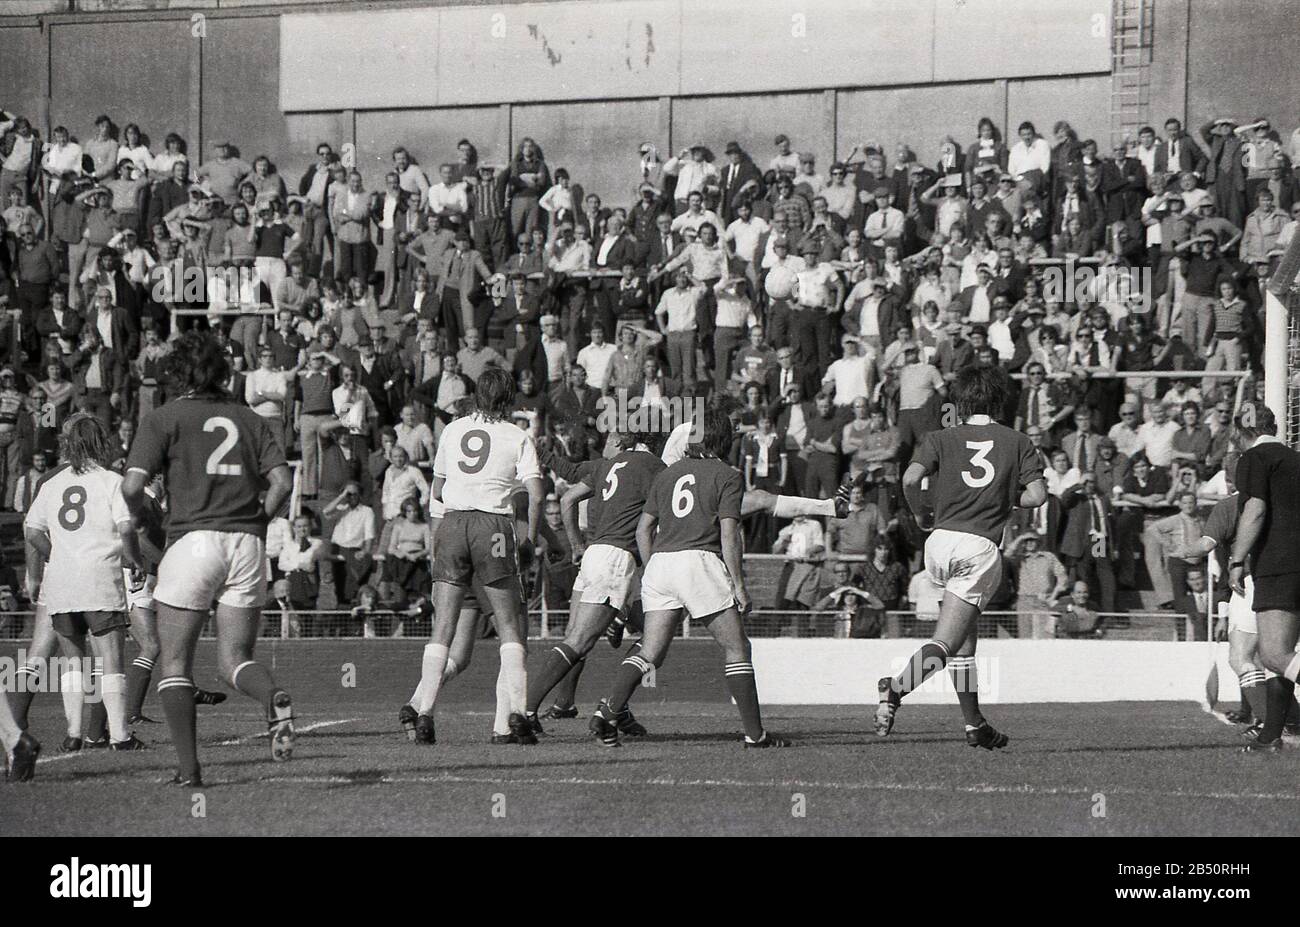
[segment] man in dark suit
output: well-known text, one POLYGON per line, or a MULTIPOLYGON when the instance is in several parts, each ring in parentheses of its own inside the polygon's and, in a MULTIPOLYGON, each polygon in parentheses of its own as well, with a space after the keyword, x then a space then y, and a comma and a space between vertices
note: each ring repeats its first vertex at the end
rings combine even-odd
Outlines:
POLYGON ((768 371, 764 382, 765 394, 774 402, 783 398, 791 385, 799 386, 804 397, 816 395, 820 387, 820 380, 815 369, 802 367, 795 364, 795 349, 789 345, 778 349, 776 353, 777 366, 768 371))
POLYGON ((634 398, 642 402, 675 397, 681 395, 681 385, 680 380, 665 375, 657 357, 651 355, 646 357, 643 366, 643 373, 628 391, 629 401, 634 398), (649 390, 650 396, 646 397, 649 390))
POLYGON ((619 289, 619 281, 624 265, 630 264, 636 266, 639 262, 640 247, 635 239, 625 233, 624 221, 620 215, 611 215, 606 221, 605 236, 593 243, 593 270, 614 273, 608 276, 594 276, 590 283, 592 302, 590 321, 599 321, 609 333, 615 330, 615 306, 619 289))
MULTIPOLYGON (((638 265, 647 271, 659 269, 678 254, 684 246, 684 241, 678 233, 672 231, 672 215, 663 212, 655 218, 655 231, 650 238, 642 242, 638 258, 638 265)), ((664 289, 671 285, 671 281, 665 276, 650 284, 650 303, 656 304, 664 289)))
POLYGON ((1186 619, 1177 628, 1179 640, 1187 640, 1189 636, 1196 641, 1207 641, 1210 626, 1209 614, 1218 615, 1219 603, 1228 601, 1227 583, 1221 583, 1211 595, 1204 566, 1198 565, 1189 566, 1186 573, 1186 590, 1179 594, 1179 590, 1175 590, 1177 606, 1186 619))
POLYGON ((1165 123, 1166 140, 1157 142, 1157 152, 1155 156, 1155 170, 1166 173, 1204 173, 1204 157, 1194 138, 1185 132, 1179 119, 1169 118, 1165 123))
POLYGON ((435 418, 446 424, 454 418, 454 409, 445 408, 438 403, 444 381, 457 380, 463 389, 463 395, 472 396, 475 391, 475 382, 460 371, 458 361, 454 353, 448 352, 442 359, 442 372, 418 385, 410 394, 409 399, 425 408, 427 418, 431 423, 435 418))
POLYGON ((1060 498, 1064 521, 1058 553, 1074 580, 1085 580, 1098 596, 1102 612, 1115 612, 1116 582, 1113 563, 1116 552, 1114 521, 1110 499, 1098 490, 1096 476, 1090 469, 1083 474, 1083 481, 1067 489, 1060 498))
POLYGON ((610 209, 602 208, 600 196, 594 194, 589 194, 582 201, 575 217, 575 226, 586 227, 588 240, 594 242, 602 237, 605 225, 611 213, 610 209))
POLYGON ((736 209, 742 199, 752 199, 762 194, 762 175, 750 157, 736 141, 727 143, 725 150, 729 163, 722 169, 719 186, 720 193, 719 208, 720 217, 725 224, 729 224, 735 217, 736 209))

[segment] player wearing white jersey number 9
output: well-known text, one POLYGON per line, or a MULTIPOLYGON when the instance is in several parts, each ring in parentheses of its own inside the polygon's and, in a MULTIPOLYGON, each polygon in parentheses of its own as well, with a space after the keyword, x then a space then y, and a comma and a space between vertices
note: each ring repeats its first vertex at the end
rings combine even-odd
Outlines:
POLYGON ((494 733, 499 742, 536 743, 536 739, 525 717, 526 678, 522 598, 512 496, 521 483, 529 495, 527 544, 535 544, 544 494, 536 448, 528 434, 509 421, 515 395, 514 381, 508 372, 489 367, 476 383, 476 410, 445 427, 435 455, 431 495, 445 506, 433 567, 435 619, 431 641, 424 650, 421 682, 415 701, 414 735, 417 743, 435 744, 434 707, 467 588, 476 581, 494 614, 500 641, 501 675, 497 688, 498 710, 494 733))

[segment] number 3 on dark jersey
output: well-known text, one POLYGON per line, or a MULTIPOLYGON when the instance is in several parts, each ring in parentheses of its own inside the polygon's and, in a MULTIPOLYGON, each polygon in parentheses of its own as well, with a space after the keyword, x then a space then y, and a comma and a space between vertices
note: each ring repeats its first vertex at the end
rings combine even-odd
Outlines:
POLYGON ((474 429, 468 431, 462 436, 460 449, 465 459, 458 461, 458 467, 464 474, 476 474, 483 470, 490 453, 491 442, 489 434, 481 429, 474 429))
POLYGON ((993 465, 987 458, 994 446, 994 441, 965 441, 965 447, 974 452, 970 460, 970 465, 976 470, 975 474, 965 469, 961 473, 962 479, 966 485, 972 488, 982 488, 991 484, 995 477, 995 471, 993 465))

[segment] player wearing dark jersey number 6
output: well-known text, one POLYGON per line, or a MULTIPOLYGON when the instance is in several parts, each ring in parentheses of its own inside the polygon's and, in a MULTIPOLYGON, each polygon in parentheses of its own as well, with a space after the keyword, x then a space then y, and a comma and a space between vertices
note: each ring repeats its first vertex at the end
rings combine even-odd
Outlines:
POLYGON ((201 784, 196 742, 193 661, 199 635, 214 605, 219 659, 222 674, 232 687, 259 702, 266 713, 273 760, 289 759, 295 742, 291 699, 253 655, 266 596, 265 537, 270 515, 278 511, 291 490, 291 476, 280 444, 263 418, 225 393, 231 367, 215 338, 193 331, 174 342, 163 369, 178 398, 145 416, 129 453, 122 492, 138 528, 146 505, 145 487, 155 474, 163 474, 169 505, 166 518, 167 549, 158 567, 153 597, 157 615, 161 670, 158 690, 178 760, 175 784, 201 784))
POLYGON ((996 423, 991 417, 1004 409, 1009 385, 1005 371, 998 367, 966 367, 959 372, 953 388, 960 425, 926 434, 903 475, 904 499, 924 530, 931 530, 924 547, 925 568, 935 584, 945 589, 934 635, 913 656, 898 676, 879 679, 880 702, 875 717, 875 732, 882 737, 891 731, 900 701, 946 665, 951 672, 964 718, 968 745, 990 749, 1004 748, 1009 739, 989 725, 980 712, 975 664, 978 618, 1002 580, 1002 561, 999 545, 1013 507, 1036 508, 1048 499, 1040 458, 1026 435, 996 423), (933 525, 924 523, 925 485, 928 480, 933 508, 933 525))
POLYGON ((745 747, 785 747, 790 742, 768 734, 763 727, 749 641, 740 616, 752 606, 744 581, 740 523, 744 490, 740 472, 722 461, 734 442, 734 427, 727 413, 713 409, 704 415, 702 441, 689 447, 686 457, 662 470, 653 480, 637 530, 637 547, 645 566, 641 586, 644 626, 640 653, 628 656, 621 665, 611 696, 601 702, 591 720, 590 729, 606 746, 619 746, 619 718, 646 673, 662 665, 675 631, 686 613, 707 627, 724 652, 726 684, 736 704, 745 729, 745 747))

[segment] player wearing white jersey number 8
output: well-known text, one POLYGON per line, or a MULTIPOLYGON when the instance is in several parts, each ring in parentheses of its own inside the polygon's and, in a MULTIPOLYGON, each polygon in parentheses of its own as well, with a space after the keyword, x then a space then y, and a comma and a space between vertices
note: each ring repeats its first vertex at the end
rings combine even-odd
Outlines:
POLYGON ((122 491, 137 527, 141 525, 147 482, 161 472, 170 504, 166 516, 167 549, 159 565, 154 593, 162 671, 158 691, 179 762, 174 784, 201 784, 196 742, 193 661, 200 633, 214 607, 219 661, 223 676, 234 688, 260 703, 266 714, 273 760, 289 759, 295 740, 291 699, 253 655, 266 593, 265 562, 266 525, 291 491, 291 476, 279 442, 263 418, 231 398, 223 387, 230 378, 229 360, 215 338, 193 331, 174 341, 163 368, 178 397, 145 417, 129 453, 122 491))
POLYGON ((436 743, 434 709, 467 588, 475 581, 495 616, 500 643, 501 668, 496 697, 509 703, 509 712, 498 710, 498 718, 506 717, 506 730, 494 730, 494 735, 510 742, 536 743, 535 735, 525 716, 526 674, 521 583, 512 496, 521 482, 528 492, 527 544, 531 547, 536 541, 544 493, 536 449, 529 435, 509 421, 515 395, 514 379, 505 371, 489 367, 476 383, 476 410, 446 426, 440 438, 434 462, 431 496, 445 505, 433 566, 435 618, 431 640, 423 654, 421 683, 416 701, 415 741, 427 744, 436 743))
POLYGON ((1001 749, 1009 739, 990 726, 980 712, 974 659, 979 615, 1000 583, 1002 568, 999 546, 1011 509, 1042 506, 1047 497, 1039 455, 1025 434, 1002 426, 991 419, 1005 407, 1009 380, 1001 367, 966 367, 959 372, 953 389, 961 424, 927 434, 903 475, 904 498, 925 531, 934 528, 924 546, 925 568, 936 585, 945 588, 934 637, 925 643, 897 676, 879 679, 880 702, 875 719, 876 734, 884 736, 891 731, 901 699, 946 665, 951 672, 965 722, 967 743, 974 747, 1001 749), (935 524, 925 524, 923 483, 929 478, 935 524))
MULTIPOLYGON (((31 587, 39 588, 59 640, 60 651, 71 667, 79 666, 86 656, 86 635, 96 658, 102 661, 101 689, 108 720, 111 748, 119 751, 145 748, 127 729, 124 663, 125 630, 128 625, 122 570, 124 560, 138 571, 144 565, 121 488, 122 477, 108 467, 113 453, 108 430, 93 416, 81 412, 65 421, 59 438, 67 465, 41 486, 25 517, 25 536, 36 555, 28 566, 31 587)), ((63 749, 74 752, 83 746, 80 729, 84 695, 80 674, 73 669, 64 674, 64 706, 70 728, 63 749)))

